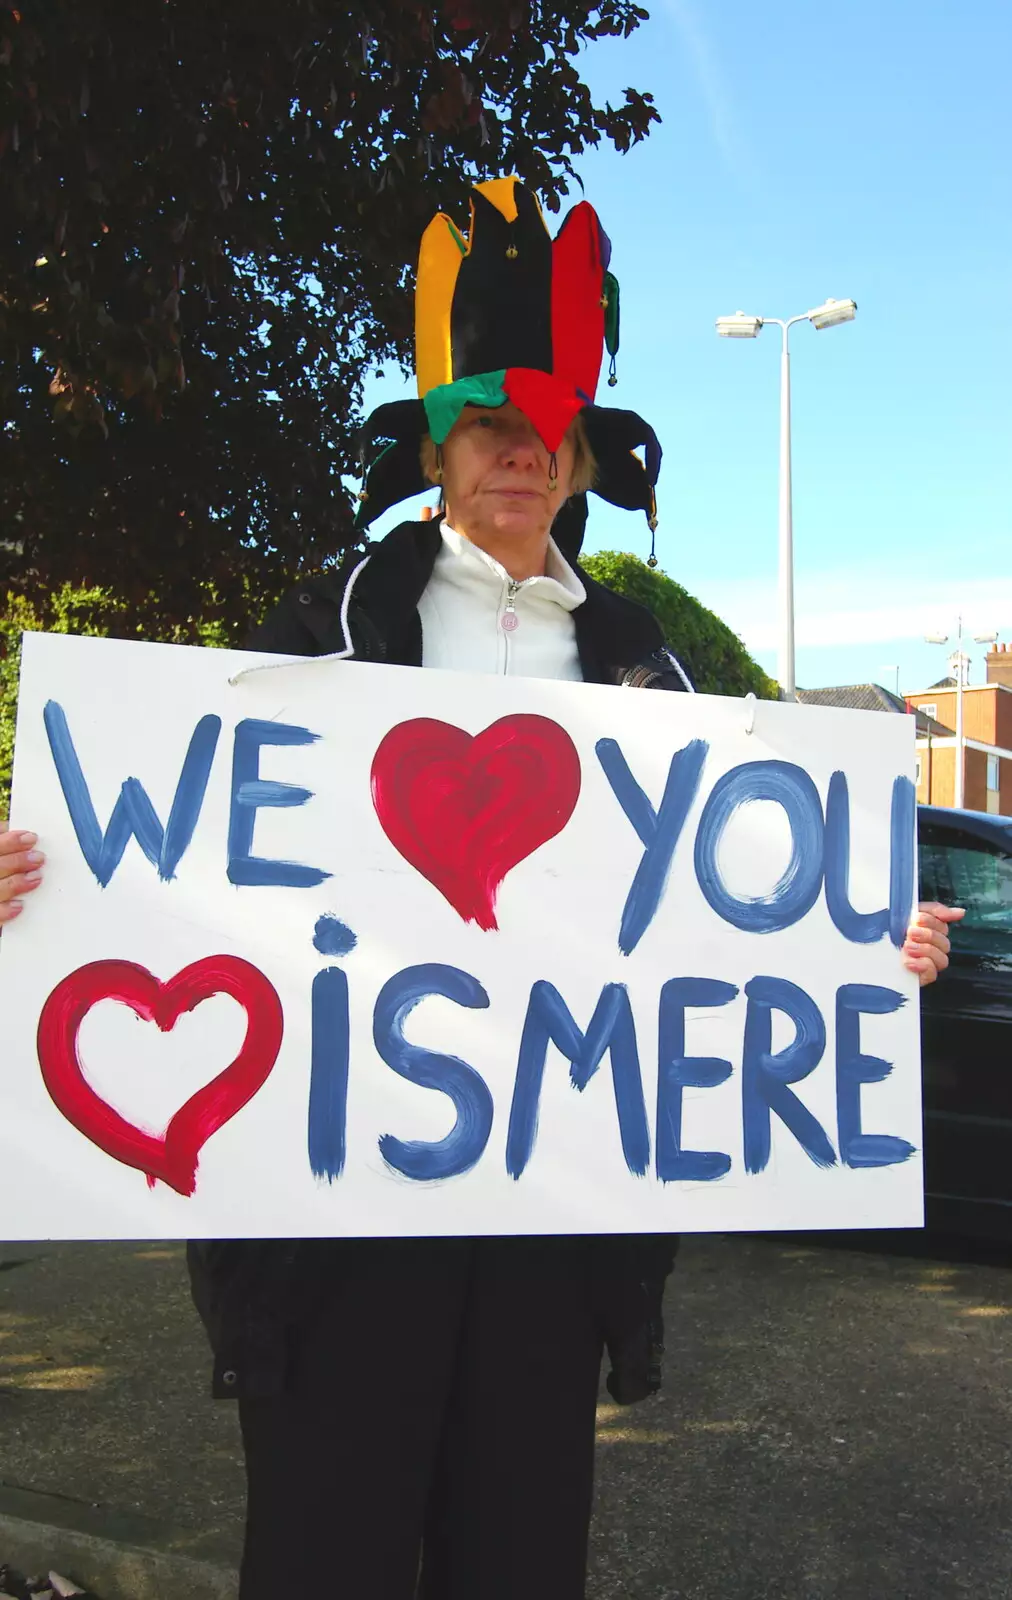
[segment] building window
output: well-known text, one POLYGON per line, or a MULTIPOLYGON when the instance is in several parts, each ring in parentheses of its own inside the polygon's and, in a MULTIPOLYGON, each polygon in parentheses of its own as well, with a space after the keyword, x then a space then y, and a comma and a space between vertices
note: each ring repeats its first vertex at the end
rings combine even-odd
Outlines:
POLYGON ((921 756, 917 756, 915 762, 915 786, 919 788, 922 781, 922 760, 921 756))
POLYGON ((933 719, 937 721, 937 703, 921 704, 917 709, 933 719))
POLYGON ((987 772, 986 785, 988 790, 995 791, 999 790, 999 756, 992 754, 988 754, 987 759, 987 772))

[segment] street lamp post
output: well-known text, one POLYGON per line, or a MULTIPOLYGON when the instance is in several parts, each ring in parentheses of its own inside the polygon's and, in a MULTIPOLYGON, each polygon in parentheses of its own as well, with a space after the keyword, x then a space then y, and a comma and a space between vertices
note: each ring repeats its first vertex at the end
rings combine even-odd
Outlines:
MULTIPOLYGON (((965 796, 964 713, 963 693, 964 687, 964 661, 962 649, 963 631, 963 620, 961 615, 957 617, 956 638, 956 704, 954 809, 963 809, 965 796)), ((925 642, 943 645, 949 643, 949 634, 929 634, 925 636, 925 642)), ((992 644, 997 638, 997 633, 973 635, 974 641, 979 644, 992 644)))
POLYGON ((756 338, 766 322, 779 326, 782 334, 780 401, 779 499, 779 575, 780 641, 778 655, 778 675, 785 700, 796 700, 794 616, 794 579, 791 450, 791 419, 789 329, 799 322, 810 321, 818 331, 854 319, 857 307, 855 301, 829 299, 817 308, 786 320, 748 316, 740 311, 731 316, 717 318, 716 325, 717 335, 727 338, 756 338))

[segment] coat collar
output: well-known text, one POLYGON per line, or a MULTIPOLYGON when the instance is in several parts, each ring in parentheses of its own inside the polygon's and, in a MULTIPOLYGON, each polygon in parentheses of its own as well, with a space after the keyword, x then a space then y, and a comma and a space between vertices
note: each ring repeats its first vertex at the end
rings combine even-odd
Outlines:
MULTIPOLYGON (((404 522, 367 550, 368 562, 356 576, 349 621, 358 652, 365 658, 383 659, 394 664, 420 665, 422 640, 417 606, 442 547, 441 521, 436 517, 429 522, 404 522)), ((663 644, 661 630, 651 613, 600 585, 563 552, 562 556, 585 589, 586 601, 573 612, 579 654, 585 682, 617 683, 623 671, 663 644)), ((350 558, 326 585, 333 603, 339 606, 347 584, 364 559, 361 555, 350 558)), ((329 640, 337 621, 336 616, 320 642, 323 649, 340 649, 342 643, 329 640)))

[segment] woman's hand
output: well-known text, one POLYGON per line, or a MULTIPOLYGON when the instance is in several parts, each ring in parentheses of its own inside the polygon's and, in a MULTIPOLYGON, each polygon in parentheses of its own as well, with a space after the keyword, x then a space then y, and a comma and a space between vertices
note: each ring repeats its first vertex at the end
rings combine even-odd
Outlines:
POLYGON ((902 952, 905 966, 918 975, 921 986, 932 983, 948 965, 950 943, 947 933, 948 926, 964 917, 964 908, 945 906, 936 902, 923 902, 909 926, 902 952))
POLYGON ((0 819, 0 928, 15 919, 23 909, 23 897, 38 888, 42 877, 41 868, 45 858, 42 852, 37 849, 37 837, 34 833, 11 830, 7 822, 0 819))

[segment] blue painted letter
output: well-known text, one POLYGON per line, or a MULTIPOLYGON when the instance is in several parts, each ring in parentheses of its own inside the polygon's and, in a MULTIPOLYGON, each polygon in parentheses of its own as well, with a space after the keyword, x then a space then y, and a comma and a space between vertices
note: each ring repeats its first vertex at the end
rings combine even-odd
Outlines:
POLYGON ((777 759, 743 764, 722 775, 707 799, 695 840, 695 869, 700 888, 713 909, 726 921, 747 932, 766 933, 786 928, 801 919, 818 899, 823 877, 823 814, 814 780, 800 767, 777 759), (718 848, 727 824, 738 807, 760 800, 774 801, 783 807, 791 827, 793 853, 782 877, 768 894, 755 897, 735 897, 726 889, 717 864, 718 848))
POLYGON ((827 905, 836 928, 852 943, 872 943, 888 932, 897 949, 903 945, 912 906, 914 890, 914 846, 916 815, 916 791, 908 778, 898 777, 893 784, 890 829, 890 878, 888 907, 872 913, 859 913, 853 909, 849 897, 850 827, 847 780, 841 771, 831 775, 827 801, 825 837, 825 881, 827 905))
POLYGON ((890 929, 889 907, 870 913, 857 912, 851 905, 849 894, 850 858, 850 812, 847 780, 844 772, 836 771, 831 775, 827 797, 825 836, 825 885, 827 906, 832 920, 839 931, 845 938, 854 943, 874 943, 890 929))
POLYGON ((333 1182, 343 1171, 346 1149, 346 1117, 349 1059, 349 1025, 348 984, 345 972, 331 966, 318 973, 313 981, 311 1014, 312 1022, 311 1074, 308 1116, 308 1152, 311 1169, 315 1177, 333 1182))
POLYGON ((885 1081, 892 1070, 892 1062, 860 1052, 860 1014, 883 1015, 893 1013, 905 1003, 905 998, 897 991, 873 985, 850 984, 838 988, 836 1009, 836 1046, 838 1130, 841 1158, 850 1167, 878 1167, 903 1162, 913 1154, 915 1147, 899 1136, 863 1133, 861 1127, 861 1085, 885 1081))
POLYGON ((675 848, 690 807, 697 791, 708 747, 707 742, 695 739, 672 757, 659 811, 655 813, 653 806, 631 772, 617 741, 603 738, 596 745, 596 754, 614 793, 645 849, 623 909, 618 945, 626 956, 633 951, 654 917, 666 885, 675 848))
POLYGON ((424 964, 402 970, 385 984, 375 1003, 373 1032, 377 1053, 396 1072, 409 1082, 444 1093, 452 1101, 457 1115, 453 1128, 441 1141, 404 1141, 390 1134, 381 1136, 378 1147, 388 1164, 409 1178, 421 1180, 450 1178, 470 1170, 482 1156, 491 1131, 494 1107, 491 1094, 483 1078, 465 1061, 410 1044, 404 1037, 403 1026, 412 1009, 423 999, 436 994, 473 1009, 488 1009, 489 997, 476 978, 451 965, 424 964))
POLYGON ((251 854, 256 813, 260 807, 299 807, 312 797, 312 791, 300 786, 259 779, 259 753, 263 745, 290 747, 314 743, 320 736, 302 727, 247 718, 236 726, 234 738, 230 818, 228 834, 228 879, 233 885, 258 886, 314 887, 330 876, 327 872, 302 864, 256 857, 251 854))
POLYGON ((891 816, 890 922, 889 929, 891 942, 900 949, 904 943, 913 903, 915 882, 916 788, 909 778, 897 777, 893 785, 891 816))
POLYGON ((821 1061, 826 1041, 825 1022, 815 1002, 807 993, 787 980, 758 975, 744 986, 748 1001, 744 1039, 742 1079, 745 1167, 751 1173, 763 1172, 769 1160, 771 1141, 770 1113, 775 1111, 817 1166, 835 1166, 836 1156, 824 1129, 788 1086, 807 1077, 821 1061), (795 1024, 796 1036, 789 1046, 774 1055, 772 1051, 772 1010, 782 1010, 795 1024))
POLYGON ((51 750, 70 816, 84 858, 102 888, 108 886, 132 834, 163 881, 171 880, 190 842, 201 810, 221 726, 220 718, 209 715, 201 719, 194 730, 181 770, 167 824, 164 829, 144 788, 136 777, 128 777, 122 785, 105 832, 101 830, 62 706, 50 700, 44 708, 44 721, 51 750))
POLYGON ((519 1179, 530 1159, 537 1131, 541 1087, 548 1046, 552 1042, 569 1062, 572 1086, 582 1092, 596 1072, 606 1051, 610 1053, 615 1100, 623 1154, 630 1172, 643 1175, 649 1164, 649 1135, 633 1016, 626 988, 616 983, 604 986, 586 1034, 580 1031, 559 992, 549 983, 540 979, 532 987, 520 1048, 507 1140, 506 1167, 513 1179, 519 1179))
POLYGON ((682 1103, 684 1087, 712 1088, 728 1080, 732 1072, 731 1062, 718 1058, 685 1056, 685 1012, 687 1007, 718 1007, 729 1003, 739 992, 736 986, 719 980, 702 978, 680 978, 667 981, 661 990, 658 1026, 658 1083, 657 1087, 656 1172, 661 1181, 691 1180, 704 1181, 721 1177, 730 1170, 731 1157, 720 1151, 683 1151, 681 1144, 682 1103))

